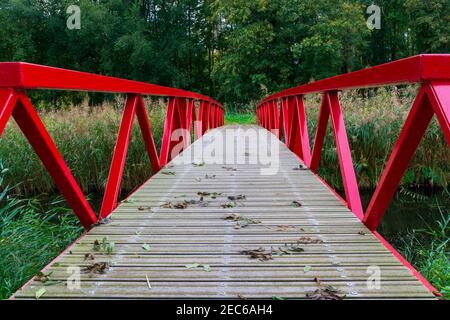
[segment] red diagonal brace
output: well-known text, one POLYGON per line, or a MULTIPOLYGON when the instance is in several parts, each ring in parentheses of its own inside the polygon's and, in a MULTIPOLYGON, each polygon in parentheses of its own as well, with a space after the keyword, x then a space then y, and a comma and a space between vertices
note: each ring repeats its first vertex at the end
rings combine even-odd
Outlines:
POLYGON ((113 157, 111 165, 100 214, 101 219, 106 218, 116 207, 120 189, 121 182, 128 149, 134 118, 139 99, 138 95, 132 94, 128 95, 118 135, 113 157))
POLYGON ((176 98, 170 97, 169 99, 163 134, 160 155, 160 164, 161 168, 167 164, 169 156, 169 147, 170 149, 172 131, 175 112, 176 98))
POLYGON ((0 89, 0 137, 10 117, 17 102, 17 96, 13 90, 11 89, 0 89))
POLYGON ((450 147, 450 128, 449 124, 450 116, 450 106, 449 102, 450 94, 450 85, 433 85, 423 84, 407 118, 382 175, 372 198, 370 202, 363 220, 367 227, 372 230, 376 230, 406 170, 411 159, 416 151, 421 140, 426 131, 435 112, 450 147))
POLYGON ((344 186, 347 204, 349 208, 358 218, 363 219, 363 211, 355 172, 344 121, 341 108, 338 97, 338 93, 334 91, 324 93, 319 119, 311 167, 312 171, 317 171, 320 160, 320 154, 322 150, 329 117, 331 115, 333 129, 342 178, 344 186))
POLYGON ((151 127, 145 106, 144 100, 143 100, 142 96, 139 96, 139 100, 136 111, 136 115, 139 123, 142 135, 146 148, 150 161, 152 168, 152 173, 155 174, 160 170, 160 167, 158 155, 154 140, 152 133, 151 127))
POLYGON ((88 229, 99 220, 96 216, 83 194, 75 179, 63 159, 28 98, 24 93, 17 93, 18 101, 12 113, 13 117, 33 148, 66 200, 84 227, 88 229))

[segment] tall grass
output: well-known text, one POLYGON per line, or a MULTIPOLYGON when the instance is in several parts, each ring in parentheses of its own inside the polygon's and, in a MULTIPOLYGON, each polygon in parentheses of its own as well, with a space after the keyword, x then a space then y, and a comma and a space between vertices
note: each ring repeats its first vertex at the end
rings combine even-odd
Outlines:
POLYGON ((0 164, 0 211, 0 299, 6 299, 11 295, 62 251, 81 234, 83 228, 75 217, 60 198, 56 198, 48 203, 38 199, 26 200, 20 200, 10 196, 13 189, 5 186, 3 178, 11 173, 0 164))
POLYGON ((409 262, 417 268, 425 278, 437 288, 443 295, 445 299, 450 299, 450 214, 447 209, 441 208, 440 213, 440 217, 436 222, 438 228, 430 226, 425 223, 426 228, 409 231, 404 235, 397 238, 394 244, 409 262))
MULTIPOLYGON (((418 90, 417 86, 409 86, 401 88, 394 88, 390 87, 367 90, 353 90, 341 92, 340 97, 353 160, 360 188, 371 189, 375 188, 407 116, 418 90)), ((450 179, 450 152, 437 121, 433 119, 402 181, 402 186, 409 187, 421 185, 442 187, 446 188, 450 179)), ((334 139, 330 125, 329 125, 321 160, 319 174, 333 187, 337 189, 343 188, 334 139)), ((321 99, 320 95, 309 95, 305 100, 311 146, 313 145, 321 99)))
MULTIPOLYGON (((354 162, 360 187, 369 189, 375 187, 417 92, 417 87, 406 87, 401 89, 387 88, 359 91, 347 91, 341 94, 341 99, 354 162)), ((41 114, 42 119, 84 192, 104 192, 115 142, 122 113, 123 98, 113 103, 105 103, 91 108, 86 102, 78 106, 70 106, 58 111, 48 111, 41 114)), ((11 185, 22 182, 16 189, 17 193, 24 195, 51 194, 55 192, 55 186, 26 140, 13 122, 10 122, 0 140, 0 158, 11 173, 6 182, 11 185)), ((402 182, 403 186, 421 185, 447 187, 450 175, 450 153, 437 122, 433 121, 402 182)), ((150 164, 148 160, 137 123, 134 125, 122 185, 122 191, 129 191, 150 176, 150 164)), ((320 167, 320 174, 333 188, 342 189, 342 183, 333 135, 329 126, 320 167)), ((147 102, 150 119, 156 144, 159 149, 162 135, 166 106, 158 100, 147 102)), ((307 96, 306 103, 311 146, 314 138, 320 104, 320 95, 307 96)), ((227 107, 226 124, 255 124, 255 114, 244 114, 233 112, 233 108, 227 107)))
MULTIPOLYGON (((107 181, 113 152, 123 110, 124 100, 119 98, 115 103, 105 103, 91 108, 87 101, 81 105, 67 107, 62 110, 42 112, 41 118, 79 184, 84 192, 103 192, 107 181)), ((14 122, 10 121, 3 135, 0 139, 0 159, 11 173, 5 178, 7 184, 12 185, 21 182, 14 190, 18 194, 29 196, 44 194, 53 194, 55 190, 55 185, 29 144, 14 122)), ((122 189, 130 191, 150 176, 151 168, 139 128, 136 120, 133 127, 122 183, 122 189)), ((146 102, 156 146, 159 150, 162 135, 165 115, 165 106, 158 100, 146 102)))

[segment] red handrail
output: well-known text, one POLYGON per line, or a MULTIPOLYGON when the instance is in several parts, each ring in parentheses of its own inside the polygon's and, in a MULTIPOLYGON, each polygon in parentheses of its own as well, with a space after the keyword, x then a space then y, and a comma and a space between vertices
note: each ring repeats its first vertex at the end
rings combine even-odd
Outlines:
POLYGON ((432 54, 430 55, 420 55, 400 60, 288 89, 272 95, 260 102, 257 107, 257 118, 260 125, 269 130, 273 130, 280 137, 284 133, 286 145, 302 159, 313 172, 317 173, 329 117, 331 119, 345 192, 347 205, 352 212, 365 223, 370 230, 376 230, 427 128, 433 116, 436 115, 448 145, 450 146, 450 54, 432 54), (408 83, 420 83, 421 87, 403 127, 368 207, 364 214, 362 206, 343 116, 338 94, 339 90, 373 87, 408 83), (303 96, 321 92, 323 96, 312 154, 311 154, 303 96), (279 110, 279 100, 281 105, 279 110))
POLYGON ((2 62, 0 66, 0 137, 11 115, 12 115, 76 215, 86 229, 108 216, 116 206, 133 122, 136 115, 151 164, 153 173, 158 172, 168 161, 174 146, 172 135, 176 129, 184 129, 183 141, 184 149, 190 144, 191 127, 196 120, 194 129, 196 138, 200 137, 208 130, 224 124, 224 111, 222 105, 209 97, 189 91, 111 77, 20 62, 2 62), (66 90, 96 92, 120 93, 128 94, 113 156, 101 210, 99 217, 94 213, 35 110, 26 93, 27 89, 66 90), (158 157, 143 97, 145 95, 169 97, 161 150, 158 157), (200 103, 197 117, 196 110, 196 102, 200 103))

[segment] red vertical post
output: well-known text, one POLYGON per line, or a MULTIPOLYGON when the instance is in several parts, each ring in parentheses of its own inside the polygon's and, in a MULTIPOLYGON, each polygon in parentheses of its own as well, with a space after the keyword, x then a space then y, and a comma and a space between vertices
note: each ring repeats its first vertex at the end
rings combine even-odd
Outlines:
POLYGON ((329 104, 331 117, 334 133, 340 167, 347 203, 350 210, 357 215, 359 219, 363 220, 363 211, 358 186, 347 135, 342 111, 337 91, 328 93, 329 98, 328 102, 329 104))
POLYGON ((204 115, 203 130, 203 134, 207 132, 210 128, 210 123, 211 109, 212 103, 208 102, 205 106, 206 107, 206 111, 204 115))
POLYGON ((288 109, 288 105, 287 100, 286 98, 282 98, 281 101, 281 108, 280 112, 282 119, 282 124, 284 132, 285 139, 285 143, 289 148, 290 130, 290 125, 288 109))
POLYGON ((17 97, 15 93, 12 89, 0 89, 0 137, 10 117, 17 102, 17 97))
POLYGON ((197 139, 201 137, 203 134, 203 127, 204 115, 206 112, 206 106, 205 108, 206 102, 202 100, 200 103, 199 108, 197 121, 196 126, 197 124, 196 133, 196 137, 197 139))
POLYGON ((159 159, 152 132, 146 108, 145 107, 145 103, 141 95, 139 99, 136 111, 136 115, 138 120, 144 142, 150 161, 152 168, 152 173, 156 174, 160 169, 159 159))
POLYGON ((328 95, 324 92, 323 96, 319 114, 318 124, 317 125, 311 161, 310 168, 313 172, 317 173, 321 158, 321 155, 323 147, 326 132, 328 124, 329 115, 330 111, 327 103, 328 95))
POLYGON ((427 93, 439 123, 443 131, 443 133, 449 147, 450 147, 450 81, 445 83, 433 83, 429 86, 426 87, 427 93))
POLYGON ((296 102, 298 118, 298 124, 300 135, 302 154, 302 158, 306 166, 310 166, 311 160, 311 153, 310 146, 308 129, 305 109, 303 96, 296 97, 296 102))
POLYGON ((303 150, 301 146, 302 142, 300 133, 299 120, 299 115, 297 103, 297 98, 295 97, 291 97, 292 103, 290 106, 292 110, 293 115, 292 116, 291 130, 290 137, 291 137, 290 142, 290 148, 299 158, 303 160, 303 150))
POLYGON ((160 167, 162 168, 167 164, 169 156, 169 151, 171 142, 171 138, 174 120, 176 103, 177 103, 176 98, 170 97, 169 99, 163 134, 161 147, 160 154, 160 167))
POLYGON ((24 93, 18 93, 18 102, 12 111, 12 115, 20 128, 40 159, 61 192, 64 196, 67 202, 82 224, 85 229, 89 229, 93 224, 97 223, 98 219, 83 194, 75 179, 68 168, 63 159, 28 98, 24 93))
POLYGON ((116 207, 125 163, 135 114, 139 99, 138 95, 129 94, 127 98, 126 104, 121 122, 116 144, 111 165, 102 205, 100 214, 100 218, 106 218, 116 207))
MULTIPOLYGON (((422 85, 399 136, 388 161, 385 169, 379 181, 368 207, 363 221, 370 230, 375 230, 378 226, 406 170, 408 165, 418 146, 432 118, 434 111, 426 92, 428 85, 422 85)), ((448 111, 447 113, 447 123, 448 121, 448 111)))
POLYGON ((271 102, 272 112, 273 122, 273 126, 272 130, 275 130, 276 135, 279 139, 281 134, 280 129, 279 119, 278 106, 277 100, 272 100, 271 102))
POLYGON ((195 123, 196 118, 195 101, 196 100, 190 99, 189 100, 187 110, 186 120, 187 138, 187 145, 190 145, 191 143, 191 131, 192 123, 195 123))
POLYGON ((288 115, 289 139, 287 146, 292 150, 294 150, 295 138, 294 133, 295 135, 294 120, 294 119, 296 115, 295 111, 296 107, 295 97, 294 96, 290 96, 285 98, 285 102, 287 110, 288 115))

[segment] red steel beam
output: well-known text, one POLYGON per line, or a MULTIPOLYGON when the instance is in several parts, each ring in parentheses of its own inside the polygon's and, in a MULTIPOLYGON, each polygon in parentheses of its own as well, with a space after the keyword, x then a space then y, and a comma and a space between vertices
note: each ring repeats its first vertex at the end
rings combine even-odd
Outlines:
POLYGON ((45 66, 20 62, 0 62, 0 87, 22 89, 43 89, 100 92, 123 93, 127 94, 132 93, 136 94, 149 95, 173 97, 180 97, 203 100, 215 103, 221 106, 218 102, 206 96, 184 90, 129 80, 88 73, 45 66))
POLYGON ((261 101, 261 104, 282 97, 340 90, 370 87, 431 81, 450 80, 450 54, 425 54, 399 60, 357 71, 333 77, 307 84, 285 90, 270 96, 261 101))
POLYGON ((99 220, 96 216, 83 194, 76 181, 57 149, 53 141, 25 93, 17 93, 18 102, 13 109, 12 115, 20 128, 40 159, 68 203, 84 227, 88 229, 99 220))
POLYGON ((401 180, 427 129, 434 114, 436 114, 450 148, 450 128, 449 124, 450 116, 450 84, 442 85, 435 85, 424 84, 421 88, 408 116, 388 161, 385 169, 380 179, 364 216, 364 222, 370 230, 376 230, 401 180))
POLYGON ((136 115, 139 123, 142 135, 146 148, 150 161, 152 168, 152 173, 155 174, 160 170, 160 166, 159 159, 151 128, 144 100, 140 95, 136 111, 136 115))
POLYGON ((111 165, 100 214, 101 219, 106 218, 116 207, 120 189, 121 182, 128 149, 134 118, 139 100, 139 96, 132 94, 128 95, 118 135, 113 157, 111 165))

